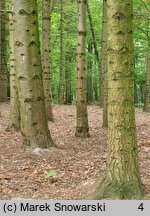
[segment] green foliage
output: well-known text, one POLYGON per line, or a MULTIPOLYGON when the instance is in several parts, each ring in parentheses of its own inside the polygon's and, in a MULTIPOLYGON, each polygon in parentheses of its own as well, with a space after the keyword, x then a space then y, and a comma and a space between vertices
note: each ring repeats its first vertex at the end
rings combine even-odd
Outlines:
MULTIPOLYGON (((133 29, 134 33, 133 37, 134 41, 134 58, 135 62, 134 66, 135 70, 135 81, 137 88, 137 94, 139 99, 139 103, 143 103, 141 94, 143 94, 141 90, 142 89, 146 79, 146 61, 148 49, 147 37, 150 35, 150 6, 149 1, 143 0, 133 0, 134 12, 134 18, 133 29)), ((65 86, 65 71, 67 67, 70 73, 71 84, 71 88, 73 103, 75 103, 76 99, 76 51, 77 29, 77 1, 73 0, 64 0, 64 6, 63 31, 63 54, 64 86, 65 86), (71 61, 65 62, 66 55, 71 56, 71 61)), ((60 54, 60 2, 57 0, 53 2, 54 6, 51 15, 51 48, 52 70, 52 84, 53 102, 56 103, 58 102, 59 76, 60 54)), ((96 39, 99 56, 101 56, 101 32, 102 6, 103 0, 90 0, 89 3, 90 11, 92 18, 96 39)), ((94 94, 99 94, 99 73, 97 65, 95 58, 94 51, 90 54, 88 53, 88 49, 85 50, 87 51, 86 60, 88 64, 88 57, 93 61, 92 72, 94 89, 94 94)), ((42 43, 41 37, 42 33, 42 0, 37 0, 38 6, 39 28, 40 42, 42 43)), ((86 42, 87 40, 86 48, 88 47, 88 44, 92 42, 92 37, 89 23, 87 15, 87 33, 86 42)), ((89 69, 87 65, 87 81, 89 78, 89 69)), ((9 58, 7 64, 9 72, 9 58)), ((9 4, 7 1, 7 8, 9 8, 9 4)), ((7 40, 9 41, 9 36, 7 36, 7 40)), ((8 58, 9 56, 9 47, 8 49, 8 58)), ((64 89, 64 96, 65 94, 65 88, 64 89)))
POLYGON ((56 171, 55 170, 52 170, 48 171, 49 172, 45 175, 45 179, 47 179, 51 177, 56 176, 56 171))

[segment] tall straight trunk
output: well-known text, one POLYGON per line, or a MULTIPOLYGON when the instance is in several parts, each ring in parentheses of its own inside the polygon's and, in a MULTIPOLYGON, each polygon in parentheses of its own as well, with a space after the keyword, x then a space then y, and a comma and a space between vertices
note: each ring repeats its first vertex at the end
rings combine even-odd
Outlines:
POLYGON ((41 62, 39 41, 38 28, 37 0, 30 1, 22 0, 17 1, 13 0, 15 17, 14 24, 14 35, 15 45, 16 63, 17 77, 19 97, 20 108, 21 124, 21 132, 23 136, 23 145, 26 146, 46 148, 53 146, 53 142, 50 135, 47 122, 45 105, 43 85, 42 74, 42 67, 41 62))
POLYGON ((106 176, 105 177, 100 184, 99 188, 96 192, 94 199, 108 198, 115 199, 140 199, 143 194, 138 163, 138 154, 136 136, 135 114, 134 109, 134 84, 133 53, 133 40, 132 25, 133 9, 132 0, 107 0, 107 41, 108 61, 107 59, 108 67, 108 126, 109 124, 108 133, 108 145, 107 168, 106 176))
POLYGON ((60 0, 61 9, 60 20, 60 73, 59 88, 59 104, 63 104, 64 100, 63 95, 63 0, 60 0))
POLYGON ((102 22, 102 26, 101 43, 101 62, 100 79, 100 107, 103 108, 104 102, 104 90, 105 74, 106 69, 107 71, 106 67, 106 63, 107 59, 106 60, 107 50, 106 33, 106 24, 107 20, 106 13, 107 7, 106 9, 107 1, 105 0, 103 0, 103 7, 102 22))
MULTIPOLYGON (((2 85, 1 76, 1 30, 2 16, 2 12, 0 11, 0 87, 2 85)), ((1 5, 1 0, 0 3, 0 9, 2 8, 1 5)), ((0 90, 1 92, 1 88, 0 90)))
POLYGON ((107 0, 103 0, 103 10, 102 27, 102 48, 101 70, 101 91, 99 91, 103 94, 101 94, 101 98, 103 106, 103 127, 108 127, 108 110, 107 106, 108 102, 108 88, 107 71, 107 40, 106 42, 107 34, 107 0))
POLYGON ((144 104, 143 111, 148 112, 150 112, 150 35, 148 38, 148 48, 147 63, 147 75, 146 84, 145 95, 144 104))
POLYGON ((138 107, 139 101, 138 94, 138 90, 137 85, 135 79, 134 82, 134 103, 135 107, 138 107))
MULTIPOLYGON (((16 62, 14 50, 14 26, 13 21, 14 23, 13 13, 12 13, 11 12, 9 17, 10 19, 10 109, 9 124, 6 130, 10 132, 15 132, 20 130, 20 114, 19 107, 18 90, 17 81, 16 66, 16 62)), ((12 0, 11 3, 11 11, 13 12, 13 9, 12 0)))
POLYGON ((43 77, 44 93, 45 97, 46 111, 48 120, 52 121, 54 120, 53 116, 52 101, 52 91, 51 93, 52 88, 51 86, 52 84, 51 79, 52 81, 51 68, 51 57, 50 38, 50 23, 51 19, 50 10, 51 9, 50 4, 50 0, 43 0, 42 19, 42 59, 43 73, 43 77))
POLYGON ((91 56, 93 51, 93 43, 89 43, 88 46, 88 55, 87 70, 87 101, 90 105, 93 101, 93 73, 92 69, 93 63, 91 56))
POLYGON ((71 75, 70 70, 71 72, 70 68, 71 62, 72 58, 71 60, 71 54, 69 49, 67 52, 66 50, 65 63, 65 104, 71 104, 72 102, 71 87, 71 75))
MULTIPOLYGON (((0 101, 3 102, 7 101, 7 72, 6 55, 7 50, 6 35, 6 27, 7 17, 7 13, 3 12, 0 17, 1 21, 1 56, 0 73, 0 101)), ((1 8, 4 12, 6 9, 6 1, 4 0, 2 1, 1 2, 1 8)))
POLYGON ((85 69, 86 71, 85 62, 85 55, 86 35, 86 9, 87 3, 86 5, 86 0, 78 0, 78 29, 77 48, 77 79, 76 88, 77 90, 76 95, 77 99, 76 106, 76 120, 77 122, 76 131, 75 135, 79 137, 88 137, 89 135, 88 116, 87 112, 86 95, 86 74, 85 69))

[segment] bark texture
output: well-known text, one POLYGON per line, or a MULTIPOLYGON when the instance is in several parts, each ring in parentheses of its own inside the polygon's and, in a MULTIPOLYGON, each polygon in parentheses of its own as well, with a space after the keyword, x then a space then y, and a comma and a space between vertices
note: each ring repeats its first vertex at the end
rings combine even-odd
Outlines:
POLYGON ((150 112, 150 35, 148 38, 148 48, 147 63, 147 77, 146 82, 145 95, 144 104, 143 111, 148 112, 150 112))
POLYGON ((85 59, 85 55, 86 35, 86 1, 84 0, 79 0, 78 3, 78 29, 77 48, 77 87, 76 98, 77 96, 76 109, 76 114, 77 122, 76 131, 75 135, 79 137, 88 137, 89 135, 88 116, 87 112, 86 95, 86 76, 85 59))
POLYGON ((107 169, 106 177, 104 179, 101 183, 93 199, 109 198, 114 199, 141 199, 142 193, 143 195, 138 163, 138 154, 136 136, 135 116, 134 109, 134 83, 133 60, 133 46, 132 25, 133 11, 132 0, 120 0, 116 1, 112 0, 107 0, 107 30, 108 38, 107 36, 108 66, 108 140, 108 146, 107 169))
POLYGON ((50 4, 50 0, 43 0, 42 19, 42 58, 43 73, 43 77, 44 93, 45 97, 46 111, 48 120, 52 121, 54 120, 53 116, 52 101, 52 91, 51 93, 52 88, 51 86, 52 84, 51 79, 52 81, 51 66, 51 57, 50 38, 50 23, 51 15, 50 8, 51 10, 50 4))
POLYGON ((7 17, 7 13, 5 11, 6 9, 6 1, 4 0, 0 2, 0 8, 5 12, 2 12, 0 13, 1 31, 1 39, 0 43, 1 49, 0 54, 1 54, 0 71, 0 101, 3 102, 7 101, 7 72, 6 55, 7 48, 6 37, 6 29, 7 17))
POLYGON ((60 73, 59 88, 59 104, 63 104, 64 100, 63 93, 63 0, 60 0, 61 9, 60 20, 60 73))
POLYGON ((11 3, 11 9, 12 13, 10 13, 10 49, 10 109, 9 124, 6 130, 10 132, 15 132, 20 130, 20 114, 19 107, 18 90, 17 81, 16 66, 16 62, 14 50, 14 21, 13 10, 14 10, 12 2, 11 3))
POLYGON ((15 17, 14 28, 15 51, 16 57, 16 63, 17 75, 19 98, 20 107, 21 123, 21 132, 23 136, 23 145, 26 146, 46 148, 53 146, 53 142, 51 138, 47 123, 46 114, 44 95, 42 76, 42 70, 40 52, 39 44, 38 27, 37 4, 36 0, 29 1, 23 0, 18 0, 20 1, 13 0, 15 17))

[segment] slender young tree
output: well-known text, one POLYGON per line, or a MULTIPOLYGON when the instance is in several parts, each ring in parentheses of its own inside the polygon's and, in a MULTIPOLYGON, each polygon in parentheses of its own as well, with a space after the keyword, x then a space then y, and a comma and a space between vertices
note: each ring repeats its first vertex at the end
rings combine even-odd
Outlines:
POLYGON ((50 6, 51 0, 43 0, 42 19, 42 57, 43 75, 44 93, 45 96, 46 110, 48 120, 52 121, 54 120, 53 115, 52 103, 52 99, 51 84, 52 84, 51 79, 51 58, 50 37, 50 32, 51 10, 50 12, 51 7, 50 6))
POLYGON ((63 0, 60 0, 61 11, 60 14, 60 71, 59 86, 59 104, 63 104, 64 100, 63 95, 63 0))
POLYGON ((107 31, 108 71, 108 145, 107 168, 106 175, 95 194, 94 199, 108 198, 115 199, 140 199, 142 195, 142 188, 138 163, 138 154, 136 136, 135 116, 134 109, 134 87, 133 56, 133 35, 132 30, 133 8, 132 0, 107 0, 107 31))
POLYGON ((38 28, 37 0, 30 1, 22 0, 17 1, 13 0, 14 8, 14 35, 15 45, 16 63, 17 77, 19 97, 20 110, 21 122, 21 132, 23 136, 23 145, 26 146, 46 148, 50 147, 54 145, 49 131, 47 122, 45 105, 43 85, 42 76, 42 67, 41 62, 39 41, 38 28))
POLYGON ((101 69, 100 66, 100 62, 99 55, 97 47, 96 39, 94 29, 92 18, 90 11, 89 2, 88 1, 90 0, 87 0, 87 10, 89 21, 91 33, 92 34, 93 44, 95 56, 97 62, 99 73, 101 69))
MULTIPOLYGON (((1 81, 2 83, 1 78, 1 34, 2 20, 2 14, 0 10, 0 85, 1 87, 1 81)), ((1 4, 1 0, 0 3, 0 9, 2 8, 1 4)))
POLYGON ((87 1, 85 0, 78 0, 78 28, 77 47, 77 72, 77 81, 76 85, 77 85, 76 89, 77 89, 76 95, 77 99, 76 106, 76 121, 77 125, 76 127, 76 131, 75 135, 79 137, 88 137, 89 135, 88 117, 86 99, 86 74, 85 69, 86 71, 85 62, 85 55, 86 35, 86 13, 87 1))
POLYGON ((6 0, 2 0, 0 5, 3 12, 2 11, 0 15, 1 29, 1 39, 0 43, 1 49, 1 53, 0 51, 1 56, 0 73, 0 101, 3 102, 7 101, 7 72, 6 55, 7 50, 6 35, 6 25, 7 21, 6 4, 6 0))
POLYGON ((100 95, 100 99, 101 97, 100 104, 104 105, 103 106, 103 127, 107 127, 108 125, 108 111, 107 107, 108 93, 108 88, 107 71, 107 40, 106 42, 107 34, 107 17, 106 11, 107 13, 107 0, 103 0, 103 9, 102 26, 102 46, 101 51, 102 49, 101 60, 101 83, 100 88, 101 86, 100 95))
POLYGON ((70 67, 72 59, 71 56, 71 51, 70 53, 71 48, 70 46, 70 49, 66 50, 65 61, 65 104, 71 104, 72 102, 71 87, 71 76, 70 67))
POLYGON ((11 0, 11 8, 12 14, 11 12, 9 16, 10 20, 10 109, 9 124, 6 130, 10 132, 15 132, 20 130, 20 114, 19 107, 18 90, 17 81, 16 66, 16 62, 14 48, 14 28, 13 21, 14 23, 13 9, 13 5, 11 0))
POLYGON ((146 84, 145 95, 144 104, 143 111, 148 112, 150 112, 150 33, 148 36, 147 34, 148 43, 148 47, 147 62, 147 73, 146 84))
POLYGON ((93 50, 93 44, 94 43, 90 42, 88 44, 88 52, 87 67, 87 100, 88 104, 91 104, 93 101, 93 91, 94 93, 93 84, 93 72, 92 68, 93 66, 93 62, 91 57, 93 50))

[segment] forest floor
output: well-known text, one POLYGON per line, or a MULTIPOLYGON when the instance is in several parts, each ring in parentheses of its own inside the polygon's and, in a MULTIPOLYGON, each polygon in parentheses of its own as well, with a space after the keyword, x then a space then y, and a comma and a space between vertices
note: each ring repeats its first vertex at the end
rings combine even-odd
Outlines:
MULTIPOLYGON (((33 150, 29 149, 25 151, 21 148, 22 138, 20 133, 11 134, 5 131, 9 121, 9 104, 0 104, 1 117, 0 118, 0 199, 58 199, 81 199, 85 197, 95 190, 104 174, 106 169, 107 134, 107 129, 102 128, 102 110, 97 106, 88 106, 90 133, 90 138, 83 139, 75 137, 75 106, 59 105, 55 105, 54 108, 55 122, 49 122, 49 127, 54 141, 58 148, 52 148, 48 150, 43 150, 37 149, 33 150), (55 170, 57 173, 55 177, 45 178, 45 175, 51 170, 55 170)), ((137 109, 136 113, 136 117, 138 137, 139 156, 140 162, 140 168, 142 180, 145 190, 145 194, 144 199, 150 199, 150 114, 144 113, 137 109)))

